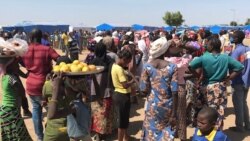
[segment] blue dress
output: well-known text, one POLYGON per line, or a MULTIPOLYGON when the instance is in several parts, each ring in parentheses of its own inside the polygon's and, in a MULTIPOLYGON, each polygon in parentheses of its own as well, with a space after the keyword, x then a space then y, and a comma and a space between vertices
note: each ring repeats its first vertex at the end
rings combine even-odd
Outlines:
POLYGON ((141 78, 140 88, 142 92, 148 93, 147 102, 145 109, 145 118, 143 123, 142 132, 142 141, 152 141, 150 140, 159 141, 166 141, 173 140, 174 136, 169 123, 169 119, 171 115, 173 106, 172 92, 178 92, 177 73, 177 68, 175 64, 169 63, 169 65, 162 69, 157 69, 150 64, 146 63, 144 66, 141 78))

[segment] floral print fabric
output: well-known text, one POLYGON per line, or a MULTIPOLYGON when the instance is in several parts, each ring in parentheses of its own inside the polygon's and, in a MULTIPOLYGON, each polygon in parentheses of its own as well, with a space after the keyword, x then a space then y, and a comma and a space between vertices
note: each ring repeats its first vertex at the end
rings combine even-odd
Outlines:
POLYGON ((168 65, 162 69, 157 69, 150 64, 145 64, 144 67, 141 78, 140 88, 142 92, 147 93, 148 93, 147 102, 145 109, 145 117, 142 130, 142 136, 141 140, 144 141, 152 141, 159 140, 157 141, 166 140, 172 140, 173 138, 173 132, 170 132, 171 126, 170 128, 169 119, 170 117, 172 112, 173 104, 172 96, 172 92, 177 92, 178 90, 177 77, 177 68, 175 64, 170 64, 168 65))

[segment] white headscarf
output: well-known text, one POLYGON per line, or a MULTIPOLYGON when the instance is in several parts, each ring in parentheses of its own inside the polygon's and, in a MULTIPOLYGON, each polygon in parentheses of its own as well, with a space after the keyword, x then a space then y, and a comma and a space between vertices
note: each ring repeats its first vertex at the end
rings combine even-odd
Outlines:
POLYGON ((26 41, 21 39, 15 38, 15 39, 13 38, 6 41, 5 40, 1 38, 0 41, 0 46, 1 54, 0 54, 3 58, 4 55, 4 57, 9 56, 3 52, 11 52, 11 56, 23 56, 28 50, 28 45, 26 41))
POLYGON ((162 37, 158 39, 152 43, 149 51, 149 57, 150 59, 154 59, 161 56, 162 55, 166 52, 171 44, 170 40, 169 43, 165 37, 162 37))

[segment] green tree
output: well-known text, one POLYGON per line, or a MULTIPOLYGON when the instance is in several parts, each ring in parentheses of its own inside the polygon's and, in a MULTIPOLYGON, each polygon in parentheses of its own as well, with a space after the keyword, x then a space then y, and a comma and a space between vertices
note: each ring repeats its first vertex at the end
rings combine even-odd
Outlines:
POLYGON ((246 21, 245 25, 250 25, 250 19, 249 17, 246 21))
POLYGON ((179 11, 177 12, 166 12, 163 18, 164 21, 167 25, 172 26, 178 26, 182 25, 182 23, 186 20, 184 20, 182 15, 179 11))
POLYGON ((236 21, 231 21, 230 24, 230 26, 237 26, 238 25, 236 21))

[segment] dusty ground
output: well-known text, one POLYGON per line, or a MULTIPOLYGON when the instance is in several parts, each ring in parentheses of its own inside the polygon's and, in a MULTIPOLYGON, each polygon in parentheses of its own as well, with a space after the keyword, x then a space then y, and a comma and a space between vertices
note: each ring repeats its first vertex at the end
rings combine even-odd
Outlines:
MULTIPOLYGON (((142 125, 144 113, 143 115, 143 112, 144 98, 139 98, 139 100, 140 100, 138 105, 132 105, 131 109, 131 115, 130 122, 129 133, 134 139, 132 140, 139 140, 140 136, 140 129, 142 125)), ((224 132, 229 136, 232 141, 250 141, 250 131, 243 133, 238 133, 232 132, 229 130, 228 129, 229 127, 234 126, 234 119, 235 121, 234 111, 232 105, 232 98, 230 95, 228 98, 228 107, 225 112, 226 117, 225 121, 224 132)), ((33 124, 31 119, 30 118, 27 118, 26 120, 25 118, 25 122, 29 132, 32 137, 34 141, 36 140, 36 136, 35 136, 33 124)), ((194 131, 194 129, 192 128, 188 128, 187 133, 189 139, 192 135, 194 131)), ((116 136, 116 133, 113 134, 108 141, 112 141, 115 140, 116 136)), ((80 59, 83 60, 86 54, 86 52, 84 52, 81 56, 80 54, 80 59)), ((250 95, 248 98, 248 102, 250 103, 250 95)), ((22 79, 24 85, 25 85, 25 81, 26 80, 22 79)), ((32 109, 31 104, 29 104, 30 108, 31 109, 32 109)), ((1 100, 1 93, 0 95, 0 102, 1 100)), ((59 50, 58 53, 62 54, 59 50)), ((46 121, 46 118, 43 120, 46 121)))

